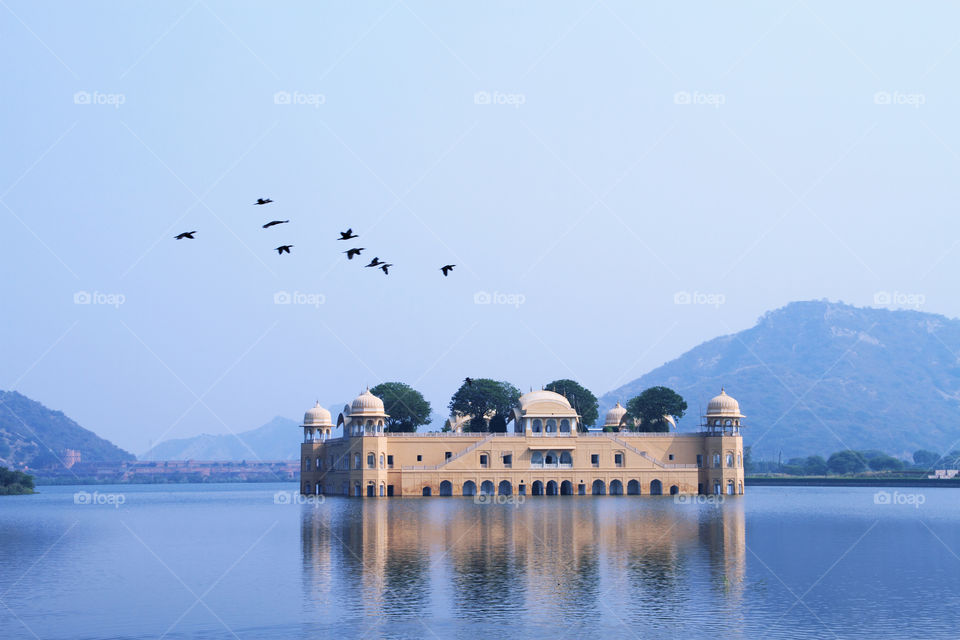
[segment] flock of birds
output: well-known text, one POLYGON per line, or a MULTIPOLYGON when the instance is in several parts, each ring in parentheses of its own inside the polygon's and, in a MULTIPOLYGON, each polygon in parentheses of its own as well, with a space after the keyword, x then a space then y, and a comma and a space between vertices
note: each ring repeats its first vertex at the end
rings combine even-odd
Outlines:
MULTIPOLYGON (((379 268, 385 274, 389 275, 389 268, 395 265, 381 260, 376 256, 364 267, 371 268, 379 268)), ((355 247, 342 252, 347 255, 348 260, 352 260, 354 256, 358 256, 367 248, 361 247, 355 247)), ((348 228, 345 232, 339 232, 340 236, 339 241, 344 241, 358 238, 358 234, 354 234, 352 228, 348 228)), ((173 237, 177 240, 188 239, 195 239, 196 230, 183 232, 173 237)), ((294 244, 284 244, 275 248, 279 255, 290 254, 294 244)), ((274 226, 289 223, 291 220, 272 220, 262 225, 263 230, 274 226)), ((457 266, 453 264, 446 264, 439 269, 445 277, 457 266)), ((267 205, 274 201, 269 198, 258 198, 254 205, 267 205)))

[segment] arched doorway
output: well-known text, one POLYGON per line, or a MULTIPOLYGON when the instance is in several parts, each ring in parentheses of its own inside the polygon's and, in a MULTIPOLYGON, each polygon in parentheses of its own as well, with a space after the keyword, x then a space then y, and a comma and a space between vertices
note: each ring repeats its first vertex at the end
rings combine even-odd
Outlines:
POLYGON ((627 495, 640 495, 641 491, 639 482, 635 479, 629 481, 627 487, 627 495))
POLYGON ((606 495, 606 486, 603 480, 598 479, 593 482, 592 489, 592 495, 606 495))
POLYGON ((480 494, 486 496, 490 496, 494 495, 494 485, 492 481, 487 480, 482 482, 480 489, 480 494))
POLYGON ((532 483, 531 488, 531 495, 536 496, 543 496, 543 483, 538 480, 532 483))
POLYGON ((472 481, 466 481, 463 485, 462 491, 462 495, 467 496, 476 496, 476 484, 472 481))
POLYGON ((623 495, 623 486, 621 480, 611 480, 609 487, 609 495, 623 495))
POLYGON ((553 496, 558 494, 558 486, 556 481, 552 480, 547 482, 546 489, 546 495, 553 496))
POLYGON ((440 483, 439 490, 439 496, 452 496, 452 482, 445 480, 440 483))
POLYGON ((679 494, 679 487, 676 485, 672 485, 669 491, 670 495, 675 495, 679 494))
POLYGON ((431 488, 428 486, 422 488, 422 496, 427 497, 428 497, 432 495, 431 488))
POLYGON ((504 480, 499 483, 498 488, 498 495, 508 496, 512 494, 512 486, 510 482, 506 480, 504 480))
POLYGON ((571 481, 566 480, 561 483, 560 488, 560 495, 573 495, 573 485, 571 481))
POLYGON ((662 484, 660 480, 656 479, 650 482, 650 495, 662 495, 662 484))

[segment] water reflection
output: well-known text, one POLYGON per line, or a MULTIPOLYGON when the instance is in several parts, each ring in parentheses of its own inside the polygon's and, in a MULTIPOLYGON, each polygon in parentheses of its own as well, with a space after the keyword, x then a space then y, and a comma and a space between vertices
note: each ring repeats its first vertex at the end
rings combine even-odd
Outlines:
POLYGON ((320 505, 306 505, 302 511, 303 592, 306 604, 320 613, 333 610, 341 621, 354 616, 356 623, 375 627, 395 621, 426 620, 454 625, 482 617, 486 624, 499 622, 539 629, 588 630, 601 617, 617 617, 626 623, 675 629, 685 612, 701 603, 714 602, 717 610, 740 618, 745 579, 746 548, 743 501, 734 499, 722 504, 676 504, 672 499, 589 498, 532 498, 519 505, 477 505, 470 498, 369 500, 331 499, 320 505))

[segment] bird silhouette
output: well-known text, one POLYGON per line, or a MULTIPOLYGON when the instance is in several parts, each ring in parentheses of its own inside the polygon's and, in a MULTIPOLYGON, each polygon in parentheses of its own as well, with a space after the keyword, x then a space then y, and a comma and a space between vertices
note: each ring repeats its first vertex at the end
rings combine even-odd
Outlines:
POLYGON ((342 253, 346 253, 349 260, 352 260, 355 255, 359 255, 366 248, 352 248, 342 253))
POLYGON ((346 240, 358 237, 357 235, 352 233, 352 228, 348 228, 347 232, 339 232, 341 237, 337 240, 346 240))
POLYGON ((378 257, 374 257, 372 261, 367 265, 364 266, 367 267, 377 267, 382 264, 384 263, 380 261, 378 257))
POLYGON ((449 272, 453 270, 456 265, 449 264, 444 266, 440 269, 445 277, 447 276, 449 272))
POLYGON ((268 204, 273 202, 272 199, 266 198, 267 199, 262 198, 258 198, 254 205, 263 205, 268 204))
POLYGON ((195 239, 193 234, 197 233, 197 231, 192 231, 188 232, 184 232, 179 234, 174 238, 178 240, 183 239, 195 239))
POLYGON ((293 246, 294 245, 282 245, 274 249, 279 253, 277 254, 281 255, 285 252, 289 254, 290 250, 293 246))
POLYGON ((472 386, 473 382, 473 379, 469 377, 467 377, 464 379, 464 383, 468 386, 472 386))
POLYGON ((262 228, 266 229, 273 226, 286 223, 289 223, 289 220, 274 220, 262 225, 262 228))
POLYGON ((379 267, 384 273, 388 275, 389 273, 388 268, 393 266, 392 264, 388 263, 382 263, 379 267))

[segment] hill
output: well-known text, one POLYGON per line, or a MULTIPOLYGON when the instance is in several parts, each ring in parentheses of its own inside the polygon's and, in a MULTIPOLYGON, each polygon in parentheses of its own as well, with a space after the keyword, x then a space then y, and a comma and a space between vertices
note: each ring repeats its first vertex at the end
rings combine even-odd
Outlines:
POLYGON ((24 465, 33 468, 46 468, 63 467, 67 449, 79 451, 83 462, 119 462, 136 459, 133 455, 82 427, 59 411, 55 411, 15 391, 0 391, 0 466, 14 467, 24 465))
POLYGON ((138 458, 142 460, 201 460, 205 461, 226 460, 277 460, 298 459, 300 450, 297 444, 303 435, 297 428, 300 423, 278 416, 259 428, 235 434, 217 435, 202 434, 194 437, 169 440, 159 443, 138 458))
POLYGON ((695 431, 700 411, 722 386, 739 401, 745 415, 744 443, 753 447, 753 458, 774 459, 782 449, 784 458, 814 454, 826 455, 840 449, 879 449, 904 458, 921 448, 943 451, 956 450, 960 435, 960 321, 920 311, 861 308, 823 301, 796 302, 764 315, 753 328, 705 342, 664 365, 600 398, 602 411, 620 400, 624 402, 649 386, 666 385, 685 397, 690 409, 680 423, 680 431, 695 431))

